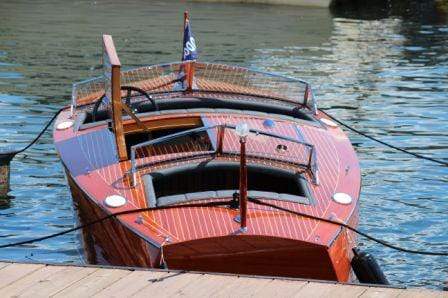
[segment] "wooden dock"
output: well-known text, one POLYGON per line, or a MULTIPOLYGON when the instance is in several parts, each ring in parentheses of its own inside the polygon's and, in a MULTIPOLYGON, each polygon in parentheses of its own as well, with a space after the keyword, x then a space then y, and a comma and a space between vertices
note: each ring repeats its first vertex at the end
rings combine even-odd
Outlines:
POLYGON ((402 297, 448 297, 448 292, 434 291, 423 289, 409 289, 386 287, 364 286, 292 279, 245 276, 205 273, 158 270, 147 270, 135 268, 119 268, 92 266, 33 264, 0 262, 0 297, 46 297, 50 296, 61 297, 177 297, 247 297, 251 296, 260 297, 402 297))

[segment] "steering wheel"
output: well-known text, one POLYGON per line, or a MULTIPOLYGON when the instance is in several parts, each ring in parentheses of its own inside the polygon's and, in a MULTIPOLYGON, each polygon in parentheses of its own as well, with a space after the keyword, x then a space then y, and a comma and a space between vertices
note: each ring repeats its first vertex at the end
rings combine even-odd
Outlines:
MULTIPOLYGON (((155 111, 159 111, 159 108, 156 102, 152 97, 148 95, 146 91, 137 87, 131 86, 121 86, 121 90, 126 90, 127 94, 125 100, 125 104, 129 107, 130 107, 130 103, 131 95, 132 91, 138 92, 140 94, 144 96, 151 102, 153 106, 155 111)), ((92 111, 92 121, 95 122, 97 112, 98 112, 99 107, 106 96, 104 93, 100 98, 96 101, 92 111)))

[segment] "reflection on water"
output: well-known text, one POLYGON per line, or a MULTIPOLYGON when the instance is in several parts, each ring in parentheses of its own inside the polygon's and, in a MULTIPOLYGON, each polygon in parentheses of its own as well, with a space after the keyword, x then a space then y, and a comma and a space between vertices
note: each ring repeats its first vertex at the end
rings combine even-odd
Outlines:
MULTIPOLYGON (((237 64, 263 70, 276 71, 308 80, 317 87, 316 92, 322 107, 358 128, 407 149, 437 158, 448 158, 448 135, 446 131, 448 116, 448 27, 445 16, 431 7, 420 7, 418 13, 369 9, 333 10, 261 5, 182 4, 177 1, 146 2, 141 0, 123 1, 24 1, 2 0, 0 7, 0 146, 22 146, 34 136, 57 109, 69 102, 71 83, 99 74, 100 34, 107 32, 114 36, 123 65, 130 66, 178 60, 180 56, 181 15, 185 8, 190 9, 202 60, 237 64)), ((447 191, 448 171, 444 167, 411 158, 351 134, 351 138, 358 151, 362 166, 363 184, 361 207, 361 229, 379 237, 406 247, 448 251, 447 191)), ((75 220, 70 197, 59 161, 52 144, 51 134, 46 133, 39 144, 12 161, 11 199, 0 199, 0 243, 22 240, 59 231, 73 226, 75 220)), ((362 240, 362 244, 376 255, 392 283, 437 287, 448 277, 448 258, 405 255, 362 240)), ((65 235, 42 243, 0 250, 0 259, 81 262, 79 253, 80 243, 76 235, 65 235)))

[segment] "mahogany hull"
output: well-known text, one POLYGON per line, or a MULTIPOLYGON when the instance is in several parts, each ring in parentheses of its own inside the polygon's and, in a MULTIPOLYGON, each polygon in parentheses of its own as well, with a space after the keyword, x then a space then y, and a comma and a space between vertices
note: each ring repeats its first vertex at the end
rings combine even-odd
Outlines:
MULTIPOLYGON (((210 239, 203 239, 171 245, 167 245, 164 249, 164 256, 169 268, 182 270, 207 271, 241 274, 274 276, 341 281, 348 281, 350 274, 350 263, 349 254, 338 256, 338 263, 334 262, 335 258, 334 251, 324 246, 294 240, 272 237, 235 235, 210 239)), ((338 246, 344 245, 338 240, 336 241, 338 246)), ((345 241, 341 236, 340 240, 345 241)))
MULTIPOLYGON (((108 219, 108 220, 95 224, 83 229, 82 234, 85 258, 88 263, 93 264, 98 264, 122 266, 157 268, 160 262, 160 250, 145 240, 115 219, 108 219)), ((81 224, 87 223, 103 217, 107 215, 98 205, 94 204, 87 194, 81 190, 67 172, 67 176, 75 207, 77 211, 79 220, 81 224)))
POLYGON ((123 72, 111 36, 103 35, 103 76, 74 84, 72 105, 58 115, 53 133, 56 149, 66 170, 75 203, 82 223, 90 222, 116 212, 128 212, 90 227, 83 232, 87 260, 93 263, 157 268, 163 265, 173 269, 211 271, 241 274, 271 275, 342 281, 350 280, 352 250, 356 240, 352 234, 339 226, 336 222, 357 226, 361 176, 358 159, 351 143, 341 128, 318 109, 310 84, 301 80, 234 66, 190 61, 143 67, 123 72), (238 125, 245 123, 251 132, 242 136, 238 125), (240 210, 230 201, 239 193, 240 210), (239 162, 247 165, 249 178, 241 169, 239 162), (245 192, 259 201, 245 199, 245 192))
MULTIPOLYGON (((111 219, 101 223, 93 225, 83 230, 83 242, 86 261, 92 264, 154 268, 159 268, 165 265, 170 269, 256 275, 277 276, 338 281, 346 282, 351 280, 351 271, 350 262, 352 255, 351 251, 355 244, 355 239, 344 230, 336 237, 331 246, 327 246, 284 238, 248 235, 234 235, 211 238, 206 238, 172 244, 167 243, 160 248, 150 243, 116 219, 111 219)), ((67 171, 69 184, 77 212, 81 223, 86 223, 107 215, 76 183, 67 171)), ((350 222, 358 222, 355 216, 350 222)))

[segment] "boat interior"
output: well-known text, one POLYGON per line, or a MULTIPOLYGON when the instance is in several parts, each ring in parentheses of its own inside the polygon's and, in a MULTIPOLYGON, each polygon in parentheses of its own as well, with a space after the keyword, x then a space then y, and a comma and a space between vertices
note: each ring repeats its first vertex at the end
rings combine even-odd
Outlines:
POLYGON ((253 71, 243 68, 192 61, 152 66, 126 71, 122 71, 112 40, 109 36, 104 42, 104 77, 90 80, 74 85, 72 109, 77 111, 75 129, 81 131, 107 125, 115 136, 119 160, 131 163, 130 186, 142 185, 148 207, 155 207, 206 199, 235 197, 239 193, 240 180, 239 148, 235 119, 246 119, 254 122, 250 132, 252 136, 247 140, 248 176, 250 184, 247 190, 250 197, 292 202, 311 206, 315 203, 307 181, 317 184, 317 160, 314 145, 308 143, 299 137, 287 137, 272 129, 278 121, 285 123, 285 129, 295 134, 297 129, 291 123, 320 127, 321 123, 314 117, 316 107, 309 83, 300 80, 253 71), (272 80, 276 85, 267 86, 272 80), (178 161, 188 161, 180 165, 178 161))

